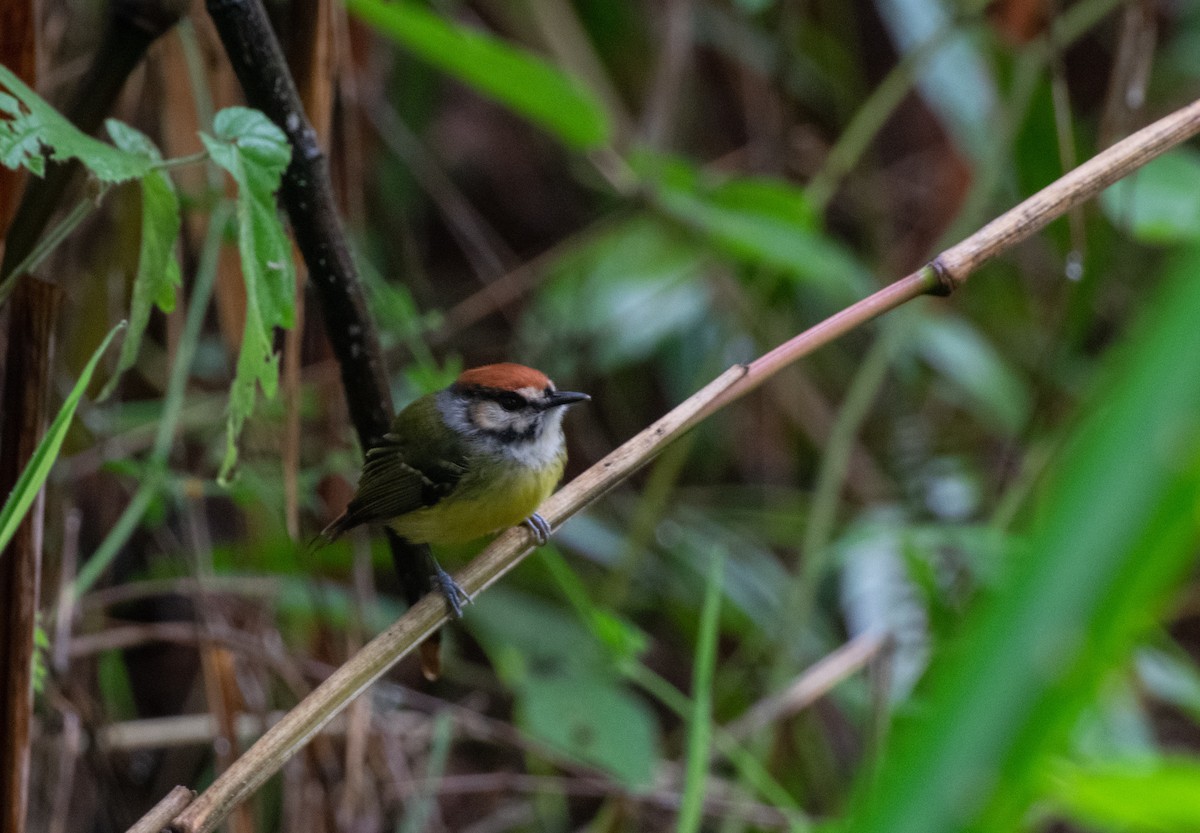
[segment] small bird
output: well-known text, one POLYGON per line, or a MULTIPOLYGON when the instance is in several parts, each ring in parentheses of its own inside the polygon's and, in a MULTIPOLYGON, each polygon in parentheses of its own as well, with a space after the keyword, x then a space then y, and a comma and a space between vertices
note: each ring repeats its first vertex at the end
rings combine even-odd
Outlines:
POLYGON ((561 479, 567 457, 562 421, 567 406, 591 399, 586 393, 559 391, 543 372, 518 364, 499 363, 466 370, 449 387, 416 400, 400 412, 380 444, 368 450, 357 490, 344 512, 320 534, 327 543, 352 528, 367 523, 385 524, 409 544, 422 545, 438 586, 456 616, 461 616, 461 602, 471 599, 437 563, 426 546, 464 542, 524 522, 540 545, 546 542, 551 526, 535 511, 561 479))

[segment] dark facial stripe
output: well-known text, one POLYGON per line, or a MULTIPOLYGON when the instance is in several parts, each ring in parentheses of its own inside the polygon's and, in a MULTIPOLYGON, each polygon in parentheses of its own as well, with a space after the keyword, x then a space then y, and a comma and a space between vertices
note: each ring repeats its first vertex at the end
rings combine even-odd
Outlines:
POLYGON ((542 416, 540 412, 531 422, 526 430, 519 432, 513 427, 499 431, 480 428, 481 432, 495 438, 505 444, 513 444, 534 441, 540 433, 542 428, 542 416))

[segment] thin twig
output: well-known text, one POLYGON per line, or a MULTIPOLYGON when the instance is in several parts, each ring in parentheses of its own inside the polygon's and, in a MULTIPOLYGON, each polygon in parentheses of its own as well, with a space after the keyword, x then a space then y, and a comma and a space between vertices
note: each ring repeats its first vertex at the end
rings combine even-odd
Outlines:
POLYGON ((654 149, 670 148, 675 121, 683 108, 681 95, 694 48, 694 20, 695 12, 693 0, 670 0, 661 21, 663 48, 651 82, 643 115, 641 132, 647 144, 654 149))
POLYGON ((400 117, 381 92, 376 92, 361 108, 361 112, 375 131, 377 137, 407 168, 440 211, 448 227, 478 277, 486 283, 503 276, 510 268, 506 265, 516 261, 516 256, 482 214, 459 189, 434 155, 400 117))
POLYGON ((18 280, 23 276, 36 270, 47 257, 99 206, 108 186, 104 184, 97 193, 84 196, 63 220, 36 243, 27 254, 0 283, 0 306, 6 301, 13 291, 18 280))
MULTIPOLYGON (((930 265, 899 280, 784 343, 747 366, 735 366, 592 467, 546 501, 539 511, 555 527, 601 496, 646 463, 667 444, 711 414, 752 391, 784 367, 860 325, 925 293, 946 294, 961 285, 973 270, 989 258, 1035 233, 1050 221, 1150 159, 1200 131, 1200 104, 1199 100, 1154 123, 1096 157, 940 255, 930 265)), ((446 621, 448 611, 442 598, 430 594, 337 670, 221 776, 175 822, 172 829, 189 833, 205 833, 214 829, 236 805, 248 797, 351 700, 446 621)), ((530 550, 530 534, 524 527, 504 532, 455 578, 472 595, 485 589, 515 567, 530 550)))
POLYGON ((131 828, 127 833, 159 833, 170 821, 194 796, 194 792, 182 786, 177 786, 148 813, 131 828))
POLYGON ((809 706, 843 680, 860 669, 883 649, 887 641, 886 635, 874 632, 861 634, 809 667, 782 691, 758 702, 739 718, 724 727, 725 732, 740 740, 765 726, 786 718, 809 706))
POLYGON ((1050 222, 1157 156, 1194 135, 1200 128, 1200 99, 1166 116, 1095 156, 937 257, 932 264, 946 292, 955 289, 980 265, 1002 251, 1034 234, 1050 222))
POLYGON ((566 252, 585 245, 611 229, 614 220, 619 220, 621 215, 610 215, 561 241, 487 284, 446 311, 441 325, 428 336, 434 346, 447 343, 456 335, 492 314, 503 311, 534 288, 546 275, 549 267, 566 252))
POLYGON ((71 799, 74 792, 77 766, 81 758, 84 738, 79 714, 71 708, 66 708, 60 713, 62 728, 55 753, 58 758, 58 765, 53 788, 54 800, 46 829, 47 833, 67 833, 72 829, 68 822, 71 816, 71 799))

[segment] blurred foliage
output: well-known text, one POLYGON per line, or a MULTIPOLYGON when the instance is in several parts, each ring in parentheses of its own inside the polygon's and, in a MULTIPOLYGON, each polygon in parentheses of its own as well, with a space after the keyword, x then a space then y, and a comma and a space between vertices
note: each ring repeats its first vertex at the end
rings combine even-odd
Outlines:
POLYGON ((516 715, 520 725, 531 735, 569 756, 601 768, 634 789, 650 787, 658 757, 657 728, 649 708, 623 685, 602 645, 570 613, 527 594, 502 589, 479 600, 472 610, 471 624, 501 680, 512 689, 520 707, 516 715))
POLYGON ((1200 823, 1200 805, 1195 788, 1200 778, 1200 763, 1193 759, 1167 758, 1152 758, 1062 768, 1048 776, 1051 784, 1048 790, 1053 799, 1074 816, 1103 830, 1168 832, 1195 830, 1200 823))
MULTIPOLYGON (((828 346, 695 430, 578 518, 445 631, 446 678, 430 685, 407 662, 256 801, 246 829, 479 830, 1194 830, 1200 783, 1200 638, 1191 565, 1197 547, 1200 179, 1194 143, 1171 152, 983 268, 950 300, 923 299, 828 346), (816 666, 854 637, 886 635, 883 651, 843 667, 816 666)), ((340 57, 320 85, 334 105, 327 147, 399 407, 478 363, 521 360, 594 397, 567 424, 573 476, 733 363, 749 360, 912 269, 1080 161, 1200 93, 1200 9, 1184 3, 704 0, 351 3, 319 46, 340 57)), ((70 287, 59 347, 49 479, 41 732, 53 741, 35 750, 33 831, 66 817, 74 829, 121 830, 177 781, 201 786, 243 740, 211 727, 166 746, 191 712, 256 718, 287 707, 402 609, 382 538, 368 534, 308 553, 306 541, 345 505, 360 462, 314 296, 293 298, 293 252, 271 198, 288 153, 277 128, 238 104, 212 32, 197 18, 158 45, 108 128, 116 146, 79 134, 60 117, 54 84, 40 97, 0 69, 0 161, 41 173, 47 157, 80 159, 100 186, 68 197, 88 217, 36 269, 70 287), (124 317, 133 325, 115 364, 95 346, 124 317), (151 741, 114 741, 146 717, 163 719, 151 741), (86 754, 65 747, 74 720, 98 741, 86 754), (93 366, 114 395, 86 401, 93 366)), ((96 49, 72 4, 48 4, 47 65, 69 67, 96 49)), ((300 39, 302 6, 271 4, 285 39, 300 39)), ((478 547, 441 554, 457 565, 478 547)))
POLYGON ((583 150, 604 145, 611 140, 611 130, 606 112, 573 77, 521 50, 510 47, 501 40, 467 28, 453 25, 413 2, 383 3, 376 0, 353 0, 346 5, 353 14, 394 39, 437 68, 457 76, 502 104, 542 125, 567 144, 583 150))

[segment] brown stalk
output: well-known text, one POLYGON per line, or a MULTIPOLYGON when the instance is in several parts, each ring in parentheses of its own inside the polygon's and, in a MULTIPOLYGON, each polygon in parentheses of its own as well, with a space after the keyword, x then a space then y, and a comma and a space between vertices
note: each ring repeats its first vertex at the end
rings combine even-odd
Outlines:
MULTIPOLYGON (((312 122, 318 141, 326 147, 330 143, 334 104, 334 80, 338 73, 333 42, 334 10, 331 0, 303 0, 294 5, 290 20, 292 27, 288 41, 290 45, 290 63, 304 110, 312 122)), ((285 415, 281 451, 285 502, 284 511, 285 523, 289 536, 294 540, 301 540, 298 484, 301 446, 300 394, 302 346, 304 338, 305 314, 304 272, 298 268, 296 272, 295 324, 284 336, 282 387, 285 415)), ((294 259, 299 260, 299 253, 294 250, 294 259)))
POLYGON ((731 737, 740 740, 766 726, 785 719, 814 703, 840 682, 861 669, 883 650, 887 643, 887 635, 877 632, 864 632, 821 659, 795 678, 785 689, 758 702, 739 717, 725 726, 724 731, 731 737))
POLYGON ((185 787, 177 786, 128 831, 128 833, 156 833, 166 825, 174 815, 194 797, 194 793, 185 787))
MULTIPOLYGON (((15 0, 11 2, 0 3, 0 63, 10 69, 30 87, 36 87, 37 53, 38 40, 36 28, 37 10, 34 0, 15 0)), ((16 200, 26 176, 24 171, 0 166, 0 234, 7 229, 17 207, 16 200)))
MULTIPOLYGON (((33 658, 41 563, 43 493, 39 496, 0 558, 0 661, 0 795, 0 833, 22 833, 25 829, 33 705, 33 658)), ((3 416, 0 422, 0 495, 8 496, 37 448, 46 426, 54 325, 63 293, 55 285, 32 279, 19 285, 12 298, 3 392, 3 416)))
MULTIPOLYGON (((946 251, 924 267, 843 310, 744 366, 734 366, 546 500, 539 512, 555 527, 608 491, 655 456, 663 447, 712 413, 752 391, 784 367, 851 330, 923 294, 950 294, 983 262, 1028 237, 1059 216, 1159 154, 1200 131, 1200 104, 1199 100, 1155 122, 1087 162, 946 251)), ((241 801, 245 800, 352 700, 448 619, 446 606, 442 598, 429 594, 330 676, 265 735, 186 810, 177 817, 171 829, 183 833, 205 833, 214 829, 241 801)), ((503 533, 455 578, 472 595, 481 592, 518 564, 531 550, 530 534, 522 526, 503 533)))
MULTIPOLYGON (((18 833, 24 829, 29 761, 30 722, 32 707, 28 673, 17 673, 16 668, 28 668, 32 644, 33 616, 37 600, 36 583, 40 559, 33 532, 35 519, 27 518, 10 547, 11 553, 0 552, 0 599, 8 600, 6 611, 0 611, 0 669, 15 669, 5 674, 0 693, 0 752, 0 831, 18 833)), ((34 357, 15 356, 29 332, 22 321, 12 323, 8 336, 8 374, 15 387, 10 391, 7 378, 3 401, 3 446, 0 450, 0 494, 8 495, 37 442, 37 436, 11 435, 10 428, 21 431, 25 408, 34 403, 34 428, 40 432, 41 416, 38 404, 44 399, 45 378, 30 379, 28 392, 34 395, 32 402, 24 402, 18 375, 24 372, 26 359, 48 366, 48 362, 37 362, 34 357)), ((0 61, 32 86, 35 81, 37 60, 36 9, 32 0, 0 4, 0 61)), ((23 171, 0 168, 0 253, 5 248, 8 227, 16 209, 16 197, 25 178, 23 171)))

